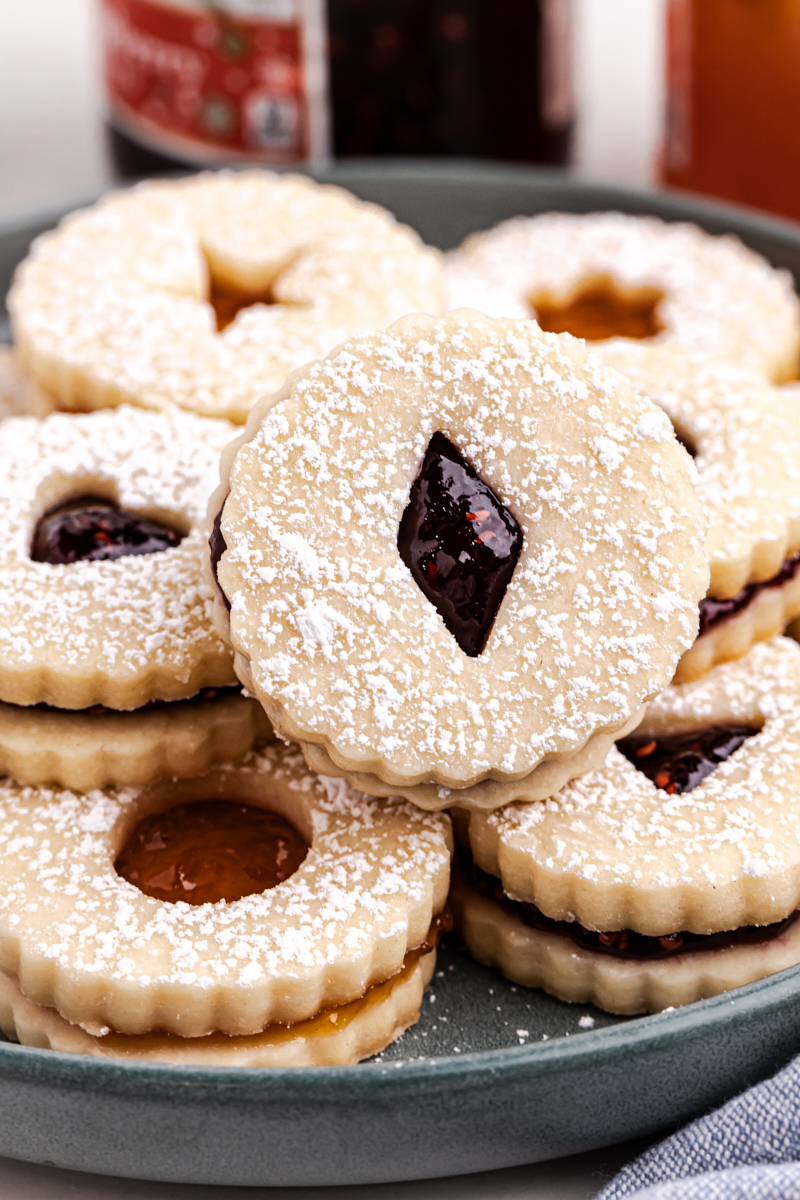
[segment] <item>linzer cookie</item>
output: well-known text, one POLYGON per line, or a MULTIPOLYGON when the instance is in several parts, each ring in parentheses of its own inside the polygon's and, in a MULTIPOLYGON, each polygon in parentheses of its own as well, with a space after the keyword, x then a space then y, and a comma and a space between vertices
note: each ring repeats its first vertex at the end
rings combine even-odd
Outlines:
POLYGON ((126 407, 117 411, 79 416, 55 414, 43 420, 13 418, 4 423, 0 455, 0 511, 4 533, 0 555, 0 700, 11 705, 46 704, 72 710, 102 705, 115 709, 135 709, 152 700, 186 700, 205 687, 226 687, 235 683, 230 654, 211 623, 212 591, 205 578, 203 516, 221 452, 233 427, 177 411, 159 414, 126 407))
POLYGON ((755 646, 743 660, 716 668, 702 681, 667 688, 650 706, 636 734, 619 742, 601 769, 571 783, 544 804, 515 804, 497 813, 460 815, 459 829, 469 848, 451 898, 457 927, 473 955, 521 984, 541 987, 568 1001, 591 1002, 618 1014, 658 1010, 728 990, 800 962, 800 647, 786 638, 755 646))
POLYGON ((242 694, 240 687, 206 688, 188 700, 168 702, 154 701, 126 713, 99 706, 71 711, 42 704, 27 706, 0 703, 0 772, 26 784, 51 783, 83 791, 110 786, 143 785, 161 776, 188 777, 202 773, 214 764, 241 758, 258 742, 272 738, 270 723, 257 701, 242 694))
POLYGON ((754 643, 782 633, 789 621, 800 613, 800 406, 788 390, 768 385, 750 370, 685 354, 679 349, 630 344, 606 349, 604 359, 625 372, 634 385, 667 412, 683 442, 692 450, 698 474, 698 493, 710 523, 706 549, 711 569, 708 596, 701 602, 698 640, 681 658, 674 681, 684 682, 704 676, 715 664, 742 657, 754 643))
POLYGON ((466 310, 440 319, 409 316, 384 333, 354 340, 328 358, 299 371, 251 414, 246 431, 223 455, 222 484, 212 503, 212 558, 223 597, 214 612, 236 651, 236 671, 281 733, 301 743, 311 765, 375 795, 400 794, 429 810, 461 803, 491 809, 518 798, 541 799, 603 758, 612 740, 638 721, 640 707, 670 680, 679 656, 695 639, 698 602, 707 588, 703 522, 692 482, 691 463, 664 414, 571 338, 544 334, 531 321, 497 321, 466 310))
POLYGON ((297 748, 275 745, 189 781, 161 781, 146 788, 83 794, 8 784, 0 786, 0 932, 0 1025, 26 1042, 81 1052, 188 1062, 281 1065, 351 1062, 377 1051, 418 1017, 421 996, 432 970, 437 932, 446 925, 451 837, 448 817, 423 813, 398 799, 379 802, 357 793, 343 781, 319 779, 308 771, 297 748))
POLYGON ((544 329, 572 334, 600 344, 616 338, 682 345, 720 359, 747 363, 773 381, 796 378, 800 353, 800 306, 788 272, 777 270, 733 236, 713 237, 691 224, 662 222, 656 218, 609 212, 584 215, 556 213, 510 219, 487 232, 472 234, 448 259, 448 284, 451 307, 472 306, 497 317, 535 317, 544 329))
POLYGON ((243 422, 256 399, 280 386, 291 369, 320 356, 354 334, 379 329, 409 311, 441 312, 445 298, 439 252, 423 246, 417 235, 376 205, 362 203, 342 189, 318 185, 305 178, 253 170, 239 173, 208 173, 183 180, 152 182, 108 196, 95 207, 69 216, 55 231, 40 238, 17 273, 8 301, 17 354, 24 370, 59 408, 85 410, 130 403, 154 409, 177 405, 201 414, 243 422))

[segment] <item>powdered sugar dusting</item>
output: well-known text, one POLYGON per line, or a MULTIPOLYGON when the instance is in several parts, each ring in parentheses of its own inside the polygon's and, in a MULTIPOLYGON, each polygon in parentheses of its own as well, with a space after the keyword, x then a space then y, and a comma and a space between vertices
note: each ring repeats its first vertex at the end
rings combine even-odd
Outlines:
POLYGON ((789 273, 777 270, 733 236, 713 237, 687 223, 665 223, 656 218, 610 212, 585 215, 554 213, 509 219, 489 232, 473 234, 448 259, 448 285, 451 307, 473 306, 493 316, 532 317, 531 301, 541 293, 567 301, 588 282, 610 279, 627 289, 656 288, 665 294, 656 311, 665 328, 655 341, 678 343, 717 358, 748 362, 768 378, 791 369, 800 340, 800 308, 789 273))
POLYGON ((382 327, 408 311, 442 311, 443 287, 439 255, 383 209, 363 203, 340 189, 321 187, 304 178, 252 171, 209 173, 183 180, 150 182, 106 198, 98 206, 72 215, 55 231, 40 238, 18 273, 8 301, 17 346, 28 371, 67 407, 101 407, 126 401, 155 409, 176 404, 203 414, 243 421, 254 401, 282 384, 290 370, 325 353, 353 334, 382 327), (247 306, 226 329, 218 333, 208 295, 209 272, 219 283, 253 295, 269 291, 271 302, 247 306))
MULTIPOLYGON (((311 990, 300 1001, 312 1014, 347 986, 342 964, 354 964, 365 986, 400 969, 406 950, 422 941, 430 923, 434 901, 443 904, 449 864, 449 819, 424 813, 401 801, 378 801, 362 796, 340 780, 319 779, 306 770, 296 748, 270 746, 239 764, 217 769, 202 781, 180 785, 201 795, 270 797, 277 788, 285 798, 279 807, 301 825, 312 823, 312 849, 296 873, 276 888, 229 903, 194 905, 156 901, 117 875, 113 867, 123 830, 129 831, 151 792, 131 789, 84 794, 6 784, 0 788, 0 922, 5 946, 19 943, 21 983, 27 993, 48 991, 60 997, 58 1008, 71 1019, 104 1020, 117 1029, 153 1017, 166 997, 178 998, 174 1012, 160 1019, 189 1026, 191 1004, 200 1004, 199 1021, 216 1011, 222 1028, 237 1023, 236 1004, 255 996, 257 1020, 283 1019, 295 983, 305 979, 311 990), (64 1010, 84 1006, 83 1016, 64 1010)), ((162 805, 169 804, 170 788, 161 784, 162 805)), ((53 1002, 37 993, 38 1003, 53 1002)))
POLYGON ((542 804, 516 804, 487 817, 476 816, 470 834, 481 861, 487 854, 499 867, 508 891, 543 904, 546 912, 602 928, 628 927, 659 934, 687 928, 705 932, 782 919, 800 903, 800 828, 797 779, 800 762, 800 648, 785 638, 755 647, 744 660, 716 668, 704 681, 668 688, 650 707, 639 732, 653 736, 716 724, 747 723, 760 730, 689 793, 667 795, 614 748, 602 768, 572 782, 542 804))
POLYGON ((222 524, 229 549, 220 566, 220 580, 232 602, 231 627, 234 644, 251 662, 253 681, 269 714, 286 734, 330 746, 351 763, 393 782, 408 779, 458 787, 484 778, 526 774, 545 757, 576 751, 598 729, 617 728, 669 679, 679 654, 695 638, 697 601, 706 589, 700 520, 684 454, 669 434, 667 420, 572 339, 541 334, 531 322, 498 322, 465 312, 440 321, 409 317, 385 334, 357 340, 294 378, 283 399, 253 418, 251 439, 237 452, 222 524), (477 659, 464 655, 403 564, 397 550, 397 530, 419 462, 434 431, 444 432, 514 514, 526 541, 486 647, 477 659))
POLYGON ((159 414, 124 408, 85 416, 54 415, 41 422, 23 416, 6 421, 0 446, 0 504, 5 532, 0 557, 0 697, 15 703, 49 702, 76 708, 102 702, 113 707, 134 707, 152 698, 172 699, 190 695, 204 685, 234 682, 230 654, 213 630, 211 615, 213 596, 203 572, 205 545, 203 523, 207 499, 215 484, 220 452, 235 430, 230 425, 178 412, 159 414), (54 565, 30 560, 29 549, 37 519, 49 508, 69 498, 99 492, 130 508, 189 529, 180 545, 162 552, 107 561, 54 565))
POLYGON ((779 571, 783 560, 800 549, 800 407, 789 390, 772 387, 754 372, 731 363, 718 362, 679 351, 677 347, 661 348, 644 344, 616 345, 603 351, 604 358, 627 375, 637 388, 658 404, 697 451, 698 490, 709 521, 707 549, 711 570, 710 595, 721 598, 733 596, 750 581, 768 579, 779 571))

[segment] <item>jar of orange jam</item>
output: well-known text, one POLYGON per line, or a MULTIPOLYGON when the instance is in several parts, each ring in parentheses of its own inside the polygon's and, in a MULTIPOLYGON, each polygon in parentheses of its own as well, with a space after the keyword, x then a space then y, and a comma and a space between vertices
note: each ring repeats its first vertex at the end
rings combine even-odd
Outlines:
POLYGON ((662 171, 663 182, 729 199, 800 219, 800 0, 666 0, 666 124, 662 171))

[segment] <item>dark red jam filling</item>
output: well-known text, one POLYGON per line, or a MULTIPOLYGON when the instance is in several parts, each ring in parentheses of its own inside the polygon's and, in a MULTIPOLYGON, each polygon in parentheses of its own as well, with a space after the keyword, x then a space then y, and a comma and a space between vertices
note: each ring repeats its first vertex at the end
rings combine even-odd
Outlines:
POLYGON ((474 658, 481 653, 517 563, 523 540, 517 521, 444 435, 436 432, 431 439, 410 492, 410 499, 401 519, 397 541, 399 553, 423 594, 434 606, 464 653, 474 658))
POLYGON ((222 556, 227 548, 224 536, 221 530, 221 521, 224 503, 216 514, 213 524, 209 542, 211 569, 216 585, 218 593, 229 611, 231 607, 230 603, 219 583, 218 574, 218 566, 222 556))
POLYGON ((32 711, 50 711, 97 716, 114 713, 134 711, 138 712, 156 710, 169 707, 173 704, 190 704, 210 701, 219 697, 241 695, 242 689, 237 685, 226 687, 210 687, 204 688, 190 698, 174 701, 152 700, 134 710, 124 710, 112 709, 100 704, 77 710, 65 710, 58 707, 42 703, 30 706, 32 711))
POLYGON ((115 863, 116 872, 147 895, 169 902, 183 901, 193 904, 228 902, 275 887, 293 874, 306 858, 309 846, 297 830, 282 816, 269 810, 223 800, 210 800, 181 805, 145 817, 135 828, 115 863))
POLYGON ((723 949, 737 945, 761 944, 779 937, 794 924, 800 914, 797 910, 784 920, 765 926, 746 926, 733 930, 706 935, 684 931, 659 937, 643 935, 631 930, 600 932, 587 929, 576 922, 557 921, 547 917, 533 904, 510 899, 503 890, 500 880, 477 867, 468 851, 461 847, 461 868, 480 894, 496 902, 507 912, 532 928, 566 937, 581 949, 628 960, 651 961, 694 952, 723 949))
POLYGON ((30 557, 34 561, 60 565, 84 561, 110 561, 126 556, 155 553, 177 546, 184 536, 171 527, 122 508, 107 498, 84 494, 49 509, 38 521, 33 535, 30 557))
POLYGON ((658 787, 670 794, 688 793, 695 788, 723 762, 736 752, 746 740, 759 732, 754 727, 740 725, 726 725, 696 729, 684 734, 656 738, 640 736, 625 737, 616 743, 617 749, 658 787))
POLYGON ((783 586, 795 577, 800 569, 800 551, 793 556, 786 559, 778 573, 769 580, 748 584, 733 598, 722 600, 707 596, 700 604, 699 637, 741 612, 764 590, 783 586))

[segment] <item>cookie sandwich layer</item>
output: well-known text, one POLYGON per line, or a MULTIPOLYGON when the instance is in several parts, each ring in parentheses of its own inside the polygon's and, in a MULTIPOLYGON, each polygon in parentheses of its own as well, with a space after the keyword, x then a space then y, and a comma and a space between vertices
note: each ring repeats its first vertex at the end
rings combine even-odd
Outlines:
POLYGON ((210 505, 212 520, 222 508, 217 576, 230 610, 218 601, 214 616, 236 651, 236 672, 282 733, 325 754, 326 770, 351 776, 370 791, 372 778, 415 801, 442 808, 455 802, 486 804, 478 788, 523 780, 542 764, 567 765, 596 736, 618 735, 671 677, 679 656, 695 638, 698 602, 707 587, 702 525, 688 458, 664 415, 571 338, 542 334, 532 322, 498 321, 467 311, 439 320, 409 316, 383 334, 355 340, 330 357, 297 372, 281 392, 253 411, 245 434, 223 455, 222 484, 210 505), (468 566, 496 535, 490 506, 513 519, 521 532, 521 549, 481 650, 468 654, 457 639, 461 595, 475 584, 468 566), (444 436, 463 462, 441 459, 439 493, 430 486, 416 544, 421 557, 409 565, 400 554, 399 531, 435 434, 444 436), (452 531, 442 534, 439 513, 451 513, 452 531), (451 552, 447 538, 458 533, 460 550, 451 552))
MULTIPOLYGON (((5 783, 0 791, 0 966, 30 1001, 95 1034, 108 1028, 119 1034, 171 1033, 192 1039, 214 1033, 254 1035, 274 1024, 293 1024, 354 1000, 402 970, 406 955, 422 946, 447 897, 451 838, 447 816, 426 814, 399 800, 377 802, 354 791, 346 783, 321 779, 307 770, 297 749, 273 744, 241 761, 187 781, 161 780, 145 788, 77 793, 5 783), (237 888, 237 899, 192 903, 184 899, 196 885, 180 863, 149 869, 136 884, 131 855, 140 842, 153 853, 170 838, 139 835, 139 824, 159 814, 180 816, 185 824, 203 820, 202 804, 244 806, 249 823, 266 809, 265 820, 288 823, 308 849, 295 872, 264 890, 254 863, 255 882, 237 888)), ((242 856, 213 852, 211 862, 215 879, 226 864, 241 878, 242 856)), ((180 862, 203 861, 204 826, 196 829, 195 846, 180 862)))
POLYGON ((0 701, 18 705, 48 704, 63 709, 85 709, 98 704, 117 709, 135 709, 152 700, 187 700, 205 687, 229 686, 236 682, 230 652, 211 624, 213 592, 205 576, 204 512, 217 472, 220 452, 230 438, 233 427, 178 411, 156 413, 125 407, 113 412, 76 416, 56 414, 46 419, 12 418, 5 422, 0 457, 0 511, 6 533, 0 553, 0 701), (111 546, 120 525, 142 544, 129 548, 111 546), (92 509, 92 524, 82 520, 83 501, 92 509))
POLYGON ((462 934, 471 946, 470 921, 484 930, 474 940, 486 960, 489 914, 497 916, 497 962, 520 978, 509 947, 517 937, 530 982, 534 982, 537 946, 543 954, 540 983, 566 998, 581 998, 598 981, 594 1001, 615 1011, 640 1011, 709 996, 712 977, 732 987, 789 965, 800 945, 796 925, 780 927, 800 906, 800 840, 797 833, 800 690, 800 649, 786 638, 755 646, 743 660, 716 668, 705 680, 669 688, 651 705, 636 735, 612 750, 604 767, 574 782, 542 805, 513 805, 495 814, 474 813, 458 818, 478 869, 495 880, 501 896, 481 895, 462 922, 462 934), (587 969, 581 988, 568 995, 568 984, 546 965, 555 953, 544 944, 559 946, 560 961, 578 978, 575 954, 587 969), (573 923, 577 937, 570 939, 550 924, 539 928, 524 906, 531 906, 549 922, 573 923), (637 963, 632 948, 650 938, 637 963), (762 934, 739 936, 747 926, 762 928, 762 934), (586 940, 596 930, 606 950, 586 940), (616 977, 622 990, 615 1000, 612 991, 616 977), (628 951, 628 961, 619 967, 620 951, 628 951))
POLYGON ((92 208, 71 214, 54 231, 39 238, 16 274, 8 304, 19 359, 26 374, 62 408, 84 410, 129 403, 149 408, 183 407, 201 414, 243 422, 256 399, 280 386, 292 368, 326 353, 349 336, 383 327, 409 311, 441 312, 444 298, 440 255, 379 206, 363 203, 342 189, 318 185, 305 177, 254 171, 207 173, 181 180, 149 182, 108 196, 92 208))
POLYGON ((702 677, 717 663, 742 657, 753 643, 780 634, 800 609, 800 407, 787 390, 768 385, 750 370, 688 354, 676 348, 660 348, 639 344, 605 350, 604 359, 624 372, 637 388, 665 410, 685 443, 691 447, 698 474, 698 492, 709 521, 707 548, 711 575, 707 597, 701 602, 699 634, 696 642, 683 656, 676 672, 676 683, 702 677))
POLYGON ((567 331, 605 346, 621 334, 628 341, 645 338, 652 342, 681 345, 721 360, 747 363, 767 379, 777 382, 797 377, 800 348, 800 307, 789 272, 777 270, 733 236, 713 237, 691 224, 663 222, 656 218, 610 212, 582 215, 555 213, 513 218, 486 232, 472 234, 447 260, 450 307, 475 306, 495 317, 538 317, 544 328, 567 331))

